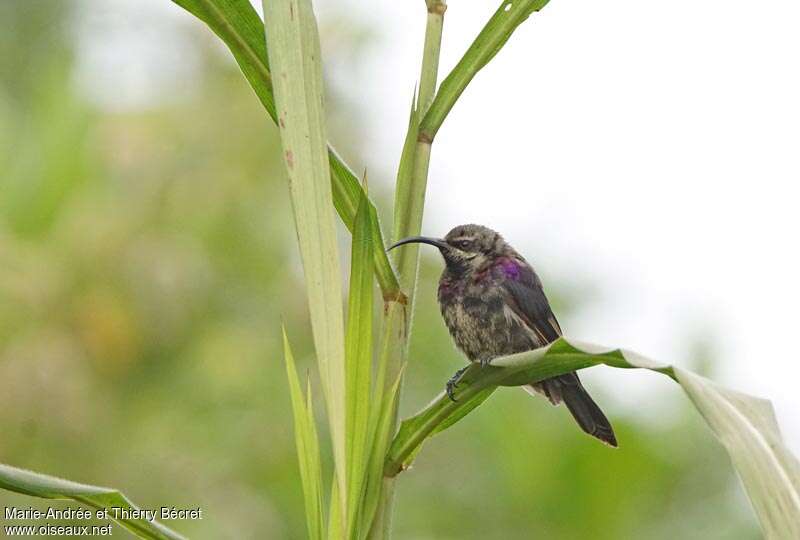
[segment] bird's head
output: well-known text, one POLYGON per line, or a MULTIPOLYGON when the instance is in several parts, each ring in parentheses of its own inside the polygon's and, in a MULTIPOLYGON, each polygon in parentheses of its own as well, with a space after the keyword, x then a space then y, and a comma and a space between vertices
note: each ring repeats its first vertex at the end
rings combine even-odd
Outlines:
POLYGON ((480 225, 468 224, 455 227, 442 239, 420 236, 405 238, 390 246, 388 250, 410 243, 423 243, 435 246, 439 249, 449 269, 454 272, 461 273, 472 271, 484 267, 486 263, 496 258, 507 254, 510 248, 499 233, 480 225))

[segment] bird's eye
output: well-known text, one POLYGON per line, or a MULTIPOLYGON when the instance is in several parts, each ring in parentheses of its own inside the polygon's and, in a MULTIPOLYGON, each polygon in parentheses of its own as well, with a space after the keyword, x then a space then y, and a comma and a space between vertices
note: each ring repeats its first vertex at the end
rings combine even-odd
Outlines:
POLYGON ((471 245, 471 240, 460 240, 455 243, 457 248, 462 249, 468 249, 471 245))

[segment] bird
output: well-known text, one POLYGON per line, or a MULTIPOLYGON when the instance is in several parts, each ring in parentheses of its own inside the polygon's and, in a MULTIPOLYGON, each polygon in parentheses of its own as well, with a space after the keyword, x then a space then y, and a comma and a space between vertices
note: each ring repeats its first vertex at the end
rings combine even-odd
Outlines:
MULTIPOLYGON (((456 345, 471 362, 486 366, 495 358, 542 347, 557 340, 562 334, 561 328, 551 308, 540 279, 531 265, 495 231, 482 225, 468 224, 455 227, 443 238, 415 236, 402 239, 390 246, 387 251, 410 243, 421 243, 437 247, 446 264, 438 284, 438 301, 443 319, 456 345)), ((611 447, 618 445, 611 423, 586 390, 575 371, 525 386, 530 393, 544 395, 554 406, 563 402, 582 430, 611 447)), ((454 391, 465 366, 451 378, 446 387, 448 396, 455 401, 454 391)))

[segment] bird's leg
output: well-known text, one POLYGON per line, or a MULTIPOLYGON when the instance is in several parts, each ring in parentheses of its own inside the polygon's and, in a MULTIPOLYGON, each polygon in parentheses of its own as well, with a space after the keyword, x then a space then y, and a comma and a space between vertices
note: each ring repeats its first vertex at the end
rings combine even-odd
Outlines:
POLYGON ((467 368, 469 366, 465 366, 456 371, 454 375, 450 378, 446 384, 446 394, 453 402, 457 401, 454 394, 456 388, 458 384, 458 380, 467 368))

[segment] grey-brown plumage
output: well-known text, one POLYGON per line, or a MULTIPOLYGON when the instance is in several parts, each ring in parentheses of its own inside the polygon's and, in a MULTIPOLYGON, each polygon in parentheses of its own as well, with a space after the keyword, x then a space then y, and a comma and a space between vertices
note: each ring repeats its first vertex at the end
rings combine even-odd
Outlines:
MULTIPOLYGON (((471 361, 487 365, 493 358, 538 348, 556 340, 561 334, 561 329, 550 307, 539 278, 531 266, 495 231, 481 225, 462 225, 451 230, 444 239, 421 237, 408 238, 394 244, 390 249, 411 242, 427 243, 438 247, 444 258, 446 266, 439 283, 438 298, 443 318, 456 344, 471 361)), ((563 401, 583 431, 616 448, 617 442, 609 421, 581 384, 575 372, 531 384, 531 389, 546 396, 555 406, 563 401)), ((451 397, 458 373, 448 385, 448 393, 451 397)))

